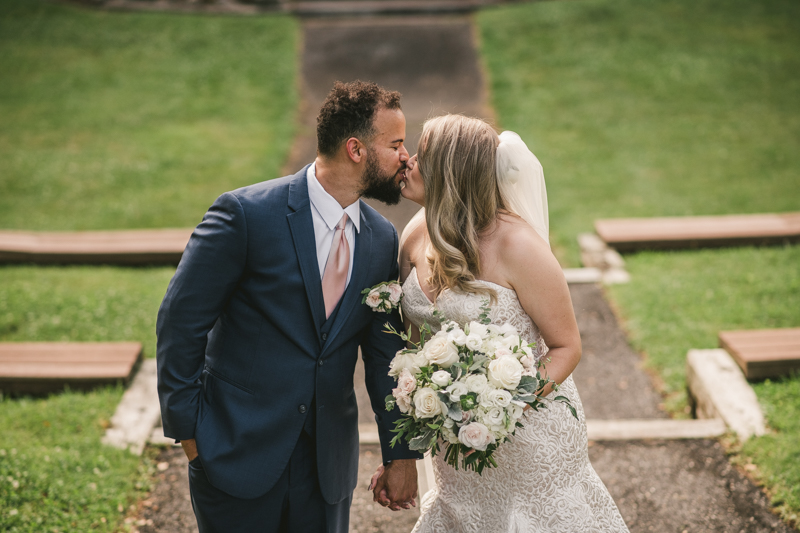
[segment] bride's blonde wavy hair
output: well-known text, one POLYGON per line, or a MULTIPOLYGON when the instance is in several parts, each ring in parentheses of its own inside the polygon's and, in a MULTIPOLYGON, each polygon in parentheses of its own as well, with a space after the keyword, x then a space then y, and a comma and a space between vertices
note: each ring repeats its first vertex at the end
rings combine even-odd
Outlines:
POLYGON ((430 242, 427 258, 431 273, 427 281, 437 296, 445 289, 485 295, 494 301, 497 293, 486 285, 476 282, 476 277, 482 274, 479 251, 479 235, 494 223, 500 210, 505 208, 497 185, 496 164, 496 150, 500 139, 493 128, 482 120, 461 115, 451 114, 430 119, 424 124, 418 152, 418 166, 423 179, 425 194, 425 213, 430 242))

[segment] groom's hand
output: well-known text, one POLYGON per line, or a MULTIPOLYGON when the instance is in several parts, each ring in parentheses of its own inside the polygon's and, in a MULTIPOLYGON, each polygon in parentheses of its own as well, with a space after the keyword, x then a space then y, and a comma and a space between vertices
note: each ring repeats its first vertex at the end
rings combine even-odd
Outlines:
POLYGON ((415 459, 392 460, 386 467, 380 466, 373 477, 370 487, 373 491, 374 501, 385 507, 389 507, 393 511, 409 508, 416 505, 415 499, 417 495, 417 472, 415 459))
POLYGON ((198 456, 197 448, 195 439, 190 439, 186 440, 181 440, 181 446, 189 461, 191 461, 198 456))

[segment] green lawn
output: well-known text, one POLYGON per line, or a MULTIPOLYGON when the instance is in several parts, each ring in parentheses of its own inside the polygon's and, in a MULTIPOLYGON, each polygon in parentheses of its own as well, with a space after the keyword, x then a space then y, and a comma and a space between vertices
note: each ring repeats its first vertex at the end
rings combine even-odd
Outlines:
MULTIPOLYGON (((298 24, 289 17, 226 17, 107 13, 36 0, 2 0, 0 12, 0 228, 40 230, 181 227, 194 227, 217 196, 227 190, 278 176, 295 133, 298 24)), ((71 392, 36 399, 0 397, 0 530, 14 532, 67 531, 118 531, 129 527, 121 522, 148 485, 153 462, 100 444, 100 438, 123 392, 118 386, 84 394, 71 392)), ((133 340, 143 342, 146 357, 154 357, 156 312, 174 268, 56 267, 0 266, 0 341, 84 341, 133 340)))
MULTIPOLYGON (((686 353, 690 349, 718 348, 717 333, 722 330, 793 327, 800 327, 800 245, 786 247, 709 250, 673 253, 642 253, 627 257, 627 267, 631 274, 631 284, 610 286, 610 294, 621 309, 634 347, 646 354, 648 365, 663 377, 669 408, 676 412, 685 412, 686 403, 685 380, 686 353)), ((766 436, 750 440, 740 451, 740 461, 752 460, 759 467, 758 476, 772 491, 774 504, 781 506, 782 515, 797 521, 800 504, 800 375, 781 380, 755 383, 754 388, 773 432, 766 436)))
POLYGON ((792 0, 749 1, 745 0, 580 0, 527 4, 485 11, 478 16, 484 59, 490 78, 492 101, 502 127, 517 131, 542 161, 548 186, 552 240, 562 262, 578 265, 577 233, 593 230, 593 220, 603 217, 714 214, 800 210, 797 175, 800 159, 800 3, 792 0))
MULTIPOLYGON (((577 233, 591 231, 596 218, 800 211, 800 149, 800 3, 793 0, 750 2, 743 0, 578 0, 517 5, 483 12, 477 17, 494 106, 501 126, 519 132, 543 163, 548 184, 552 242, 564 265, 578 265, 577 233)), ((800 246, 638 254, 626 257, 632 283, 608 289, 625 322, 633 343, 663 380, 668 409, 679 416, 685 411, 685 355, 689 348, 714 348, 721 328, 800 327, 800 246)), ((737 461, 754 461, 759 475, 785 518, 797 521, 800 505, 800 376, 754 385, 774 433, 752 440, 738 451, 737 461)))
POLYGON ((295 76, 298 33, 295 20, 284 17, 217 17, 93 12, 36 0, 3 0, 0 4, 0 182, 0 228, 39 230, 174 227, 194 227, 217 196, 228 190, 278 176, 293 137, 297 99, 295 76))

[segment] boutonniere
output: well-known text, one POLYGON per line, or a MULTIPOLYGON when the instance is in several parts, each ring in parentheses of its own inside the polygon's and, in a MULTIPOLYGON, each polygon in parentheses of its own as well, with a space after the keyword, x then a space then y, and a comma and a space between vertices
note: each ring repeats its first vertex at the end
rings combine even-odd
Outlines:
POLYGON ((361 294, 364 295, 362 299, 362 304, 366 303, 375 312, 389 312, 398 307, 403 296, 402 288, 397 281, 391 281, 389 282, 383 282, 371 287, 362 290, 361 294))

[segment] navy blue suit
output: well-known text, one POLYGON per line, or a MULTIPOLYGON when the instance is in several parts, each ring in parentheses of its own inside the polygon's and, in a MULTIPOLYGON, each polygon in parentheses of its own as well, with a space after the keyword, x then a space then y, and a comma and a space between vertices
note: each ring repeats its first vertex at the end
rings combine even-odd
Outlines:
POLYGON ((270 491, 284 474, 305 425, 310 424, 316 450, 316 467, 321 495, 329 505, 351 498, 357 482, 358 450, 358 418, 353 379, 359 345, 365 365, 366 383, 378 425, 384 460, 420 457, 403 446, 389 447, 397 411, 386 412, 383 400, 395 385, 387 374, 389 362, 404 343, 399 338, 383 331, 386 321, 401 329, 399 314, 375 313, 361 302, 361 289, 398 277, 398 236, 391 224, 362 201, 360 231, 356 233, 352 274, 348 287, 330 321, 326 321, 305 168, 295 175, 248 186, 219 196, 193 233, 160 308, 157 325, 158 388, 165 436, 180 439, 196 439, 201 464, 211 485, 234 498, 254 499, 270 491))

